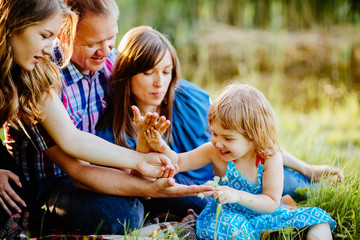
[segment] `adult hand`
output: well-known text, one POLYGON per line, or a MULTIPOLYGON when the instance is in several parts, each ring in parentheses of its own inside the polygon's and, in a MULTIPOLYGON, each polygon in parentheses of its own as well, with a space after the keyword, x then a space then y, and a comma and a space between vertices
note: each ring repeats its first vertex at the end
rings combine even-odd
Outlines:
POLYGON ((341 169, 331 166, 327 165, 311 165, 311 175, 307 176, 311 179, 312 178, 315 182, 319 182, 323 176, 324 177, 334 177, 332 178, 331 178, 331 182, 339 183, 344 181, 344 177, 343 172, 341 169))
POLYGON ((176 171, 175 167, 172 164, 169 158, 168 158, 164 155, 159 153, 151 152, 153 153, 148 153, 143 155, 143 160, 141 161, 137 164, 137 168, 136 170, 140 172, 143 175, 148 177, 157 178, 161 177, 168 172, 167 175, 169 175, 176 171))
POLYGON ((20 198, 12 188, 9 183, 10 178, 14 183, 20 187, 22 187, 18 176, 10 171, 2 169, 0 169, 0 204, 3 209, 10 215, 12 215, 12 210, 14 210, 17 212, 21 212, 21 210, 18 204, 23 206, 26 207, 26 203, 20 198))
POLYGON ((151 129, 153 126, 160 134, 160 135, 164 134, 166 130, 171 124, 170 120, 167 120, 165 116, 161 116, 159 119, 159 115, 156 112, 152 113, 146 113, 145 116, 141 116, 140 110, 135 106, 132 106, 133 113, 134 117, 134 121, 138 129, 139 133, 143 134, 146 130, 151 129))
POLYGON ((175 183, 175 180, 172 178, 160 178, 153 182, 153 192, 151 197, 162 198, 174 198, 190 196, 196 196, 200 193, 201 193, 205 196, 212 196, 215 192, 215 188, 211 186, 207 185, 191 185, 189 186, 175 183))

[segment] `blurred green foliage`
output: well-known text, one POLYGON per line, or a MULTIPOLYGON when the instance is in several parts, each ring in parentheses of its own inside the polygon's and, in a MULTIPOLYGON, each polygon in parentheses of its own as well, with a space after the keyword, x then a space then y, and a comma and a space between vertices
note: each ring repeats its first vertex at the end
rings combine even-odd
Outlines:
POLYGON ((335 24, 351 23, 355 24, 360 22, 360 3, 356 0, 247 0, 144 0, 117 0, 120 10, 121 16, 119 24, 121 29, 125 31, 131 27, 141 25, 150 25, 162 32, 169 34, 171 38, 176 36, 178 29, 185 27, 193 27, 200 23, 209 22, 213 21, 240 27, 249 28, 278 29, 297 29, 308 28, 316 26, 327 26, 335 24))
MULTIPOLYGON (((177 49, 181 64, 183 77, 205 88, 217 88, 230 79, 244 76, 249 77, 252 73, 263 74, 263 82, 269 84, 275 73, 278 80, 303 89, 303 80, 309 77, 330 79, 337 89, 339 83, 345 83, 348 88, 360 89, 360 32, 357 26, 360 22, 360 2, 355 0, 200 0, 117 0, 120 10, 118 43, 124 34, 133 27, 141 25, 150 25, 168 37, 177 49)), ((294 93, 285 88, 282 92, 293 97, 294 93)))

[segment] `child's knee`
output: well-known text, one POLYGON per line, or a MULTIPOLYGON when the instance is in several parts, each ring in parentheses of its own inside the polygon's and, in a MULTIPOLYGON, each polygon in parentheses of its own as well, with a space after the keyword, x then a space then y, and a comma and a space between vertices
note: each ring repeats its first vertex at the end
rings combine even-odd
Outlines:
POLYGON ((327 223, 322 223, 314 225, 310 227, 307 236, 306 240, 331 240, 332 238, 331 230, 330 227, 329 223, 325 222, 327 223))

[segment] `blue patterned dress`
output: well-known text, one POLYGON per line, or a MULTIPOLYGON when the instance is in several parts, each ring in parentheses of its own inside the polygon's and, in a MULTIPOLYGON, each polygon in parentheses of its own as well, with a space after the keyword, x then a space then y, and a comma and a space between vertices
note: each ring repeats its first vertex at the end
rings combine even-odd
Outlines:
MULTIPOLYGON (((289 210, 282 208, 278 208, 273 214, 262 214, 248 209, 237 203, 228 203, 223 205, 220 211, 216 228, 217 230, 217 240, 238 239, 259 239, 260 232, 264 230, 277 230, 289 227, 295 227, 298 229, 308 226, 320 223, 329 222, 331 230, 335 230, 336 222, 323 210, 316 207, 306 207, 294 210, 289 210)), ((219 185, 226 185, 235 189, 242 190, 254 194, 262 194, 262 183, 263 163, 259 164, 257 171, 258 184, 257 186, 249 182, 236 170, 234 161, 228 163, 226 173, 224 177, 219 180, 219 185)), ((217 206, 219 202, 212 199, 198 217, 196 223, 196 233, 200 239, 214 239, 214 232, 217 206)))

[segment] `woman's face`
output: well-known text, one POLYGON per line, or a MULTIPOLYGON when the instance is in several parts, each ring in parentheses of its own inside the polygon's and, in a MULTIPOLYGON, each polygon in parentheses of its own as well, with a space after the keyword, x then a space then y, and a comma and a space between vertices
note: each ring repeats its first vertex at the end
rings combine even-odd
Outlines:
POLYGON ((43 57, 52 53, 53 40, 56 38, 60 29, 62 23, 63 17, 61 14, 57 14, 42 21, 38 24, 29 26, 19 33, 14 35, 10 37, 10 42, 16 63, 22 68, 28 71, 34 70, 35 65, 39 63, 43 57))
POLYGON ((135 97, 136 103, 142 113, 155 112, 163 100, 167 92, 170 83, 172 78, 172 68, 173 68, 171 56, 169 51, 166 51, 164 57, 159 61, 157 65, 145 72, 134 75, 131 79, 131 89, 132 93, 135 97))

